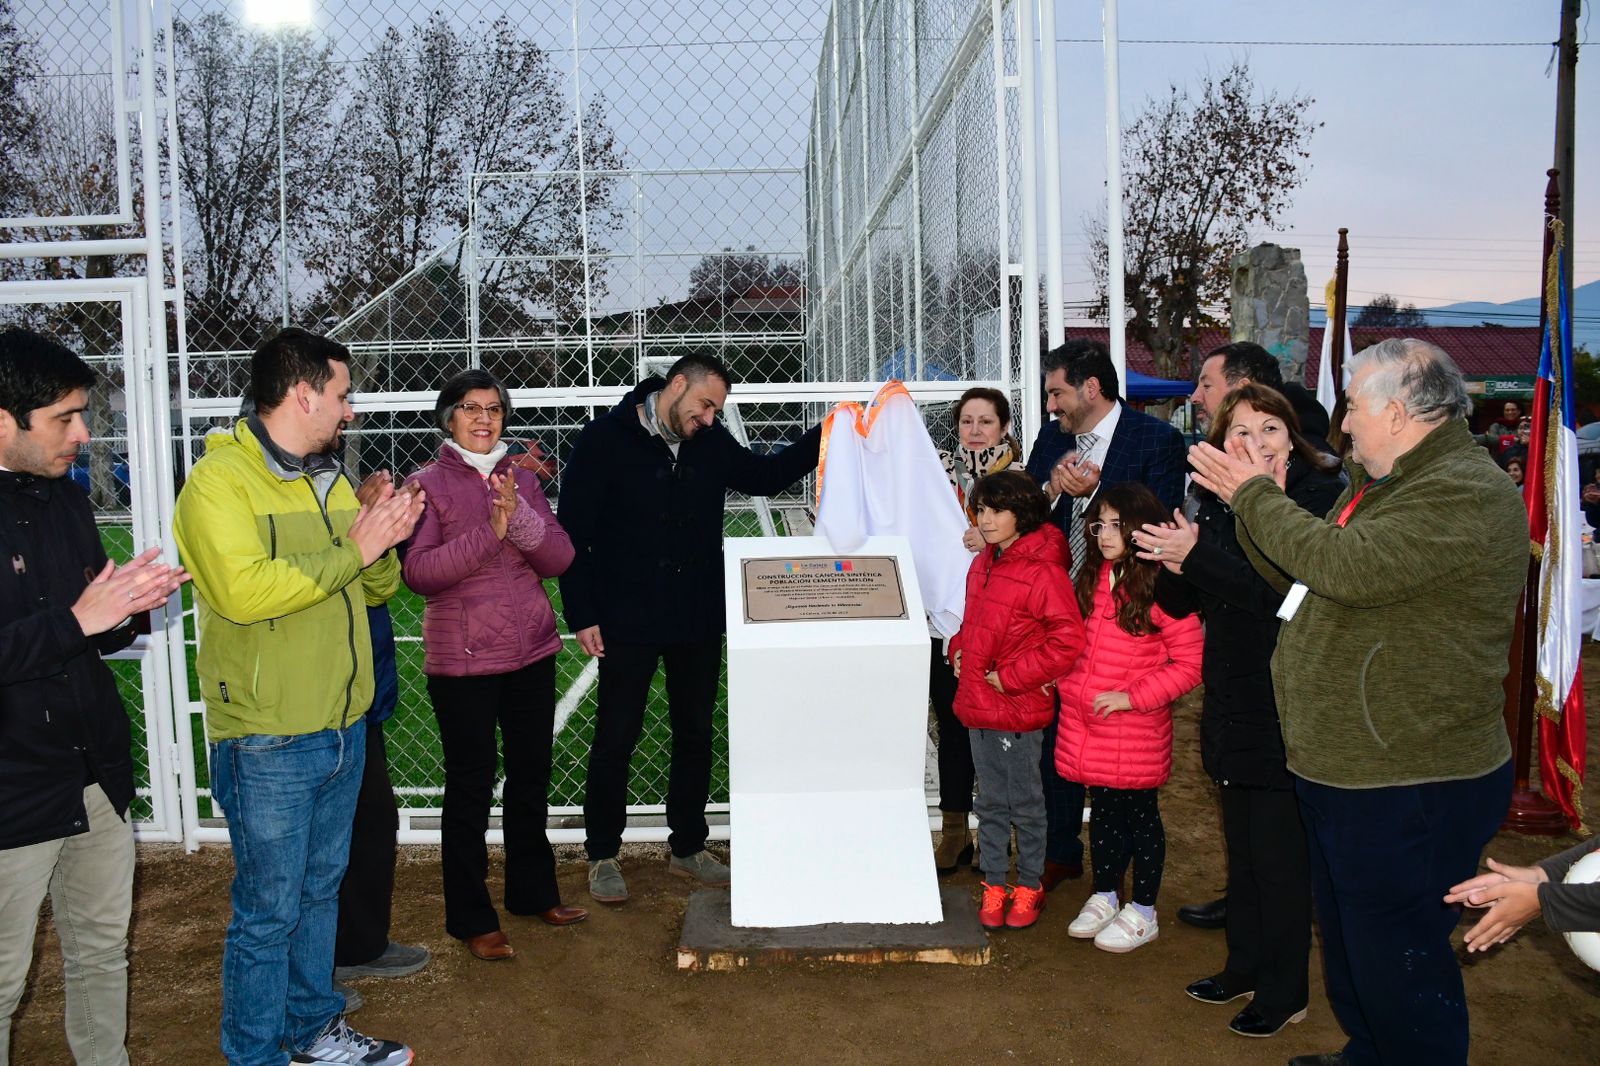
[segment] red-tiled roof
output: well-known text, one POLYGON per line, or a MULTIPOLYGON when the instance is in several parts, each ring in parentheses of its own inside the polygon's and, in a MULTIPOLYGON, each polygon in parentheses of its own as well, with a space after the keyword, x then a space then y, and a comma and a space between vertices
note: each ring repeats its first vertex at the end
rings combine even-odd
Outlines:
MULTIPOLYGON (((1531 375, 1537 372, 1541 331, 1536 327, 1451 326, 1414 329, 1357 329, 1352 331, 1352 346, 1356 351, 1390 337, 1415 337, 1437 345, 1453 358, 1466 377, 1497 375, 1531 375)), ((1150 351, 1130 338, 1127 344, 1128 366, 1142 373, 1156 375, 1155 359, 1150 351)), ((1309 331, 1309 348, 1306 369, 1306 384, 1314 388, 1320 360, 1323 327, 1312 327, 1309 331)), ((1225 330, 1205 330, 1196 348, 1201 352, 1208 352, 1229 342, 1232 338, 1225 330)), ((1095 339, 1107 343, 1110 329, 1104 327, 1066 327, 1069 339, 1095 339)))

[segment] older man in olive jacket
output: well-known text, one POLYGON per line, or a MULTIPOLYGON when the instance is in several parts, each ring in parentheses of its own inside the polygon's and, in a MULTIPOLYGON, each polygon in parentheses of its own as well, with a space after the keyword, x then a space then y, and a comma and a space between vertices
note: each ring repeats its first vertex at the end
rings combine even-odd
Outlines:
POLYGON ((1190 451, 1197 481, 1231 503, 1239 520, 1242 544, 1260 572, 1289 595, 1272 671, 1286 749, 1310 843, 1314 897, 1323 937, 1328 998, 1350 1041, 1341 1052, 1295 1057, 1297 1066, 1392 1063, 1465 1064, 1469 1026, 1462 980, 1450 937, 1460 913, 1441 901, 1451 886, 1469 877, 1508 809, 1512 778, 1509 743, 1502 719, 1502 683, 1528 552, 1526 515, 1516 489, 1474 441, 1464 421, 1470 407, 1460 372, 1444 351, 1421 341, 1394 339, 1367 349, 1353 358, 1345 430, 1352 440, 1350 487, 1322 521, 1290 502, 1248 445, 1231 441, 1227 455, 1203 443, 1190 451))

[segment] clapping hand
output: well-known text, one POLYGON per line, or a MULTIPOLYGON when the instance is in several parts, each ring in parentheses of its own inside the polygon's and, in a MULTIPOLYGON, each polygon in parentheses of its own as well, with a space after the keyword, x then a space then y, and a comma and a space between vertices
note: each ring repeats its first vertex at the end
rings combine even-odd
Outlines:
POLYGON ((379 500, 370 506, 362 505, 348 532, 348 538, 355 543, 361 552, 363 567, 370 566, 387 551, 409 537, 423 511, 426 496, 420 486, 396 493, 390 483, 376 490, 379 494, 379 500))
POLYGON ((1204 488, 1216 494, 1223 502, 1231 504, 1238 488, 1252 478, 1263 475, 1272 478, 1281 490, 1286 484, 1286 465, 1277 461, 1270 462, 1262 458, 1252 441, 1242 437, 1232 437, 1226 443, 1226 452, 1219 450, 1204 440, 1189 449, 1190 466, 1195 470, 1194 480, 1204 488))
POLYGON ((505 475, 492 475, 490 479, 490 488, 493 499, 491 505, 490 524, 497 538, 504 539, 508 533, 510 519, 517 509, 519 500, 514 476, 509 473, 505 475))
POLYGON ((183 567, 158 562, 161 548, 148 549, 120 567, 110 560, 93 579, 71 608, 85 636, 93 636, 114 629, 132 616, 155 608, 164 603, 189 576, 183 567))
POLYGON ((1057 495, 1064 494, 1077 498, 1089 496, 1099 484, 1101 470, 1099 466, 1079 456, 1077 452, 1073 451, 1064 456, 1051 471, 1051 488, 1057 495))
POLYGON ((364 507, 372 507, 392 494, 394 490, 392 474, 387 470, 380 470, 369 475, 355 491, 359 504, 364 507))
POLYGON ((1137 549, 1137 558, 1163 564, 1172 573, 1181 573, 1183 562, 1198 540, 1198 527, 1186 519, 1181 510, 1174 509, 1174 522, 1157 524, 1148 523, 1131 533, 1137 549))

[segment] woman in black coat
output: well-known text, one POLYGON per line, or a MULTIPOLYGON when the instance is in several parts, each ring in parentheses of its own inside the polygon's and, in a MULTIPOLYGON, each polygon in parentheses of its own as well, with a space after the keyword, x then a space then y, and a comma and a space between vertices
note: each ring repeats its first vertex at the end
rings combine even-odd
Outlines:
MULTIPOLYGON (((1303 1017, 1307 1006, 1311 908, 1306 844, 1285 755, 1270 671, 1283 598, 1256 572, 1239 545, 1233 512, 1216 496, 1197 489, 1198 509, 1193 524, 1180 516, 1162 528, 1147 525, 1133 534, 1141 557, 1165 564, 1156 591, 1163 606, 1174 614, 1203 611, 1206 621, 1203 667, 1205 694, 1200 725, 1204 770, 1219 784, 1228 857, 1227 963, 1221 972, 1188 985, 1187 994, 1204 1002, 1223 1003, 1254 993, 1254 998, 1230 1023, 1231 1030, 1246 1036, 1269 1036, 1303 1017)), ((1230 395, 1216 414, 1209 441, 1219 449, 1234 435, 1251 439, 1291 499, 1321 518, 1333 504, 1344 487, 1337 458, 1317 451, 1301 436, 1294 411, 1280 392, 1250 383, 1230 395)))

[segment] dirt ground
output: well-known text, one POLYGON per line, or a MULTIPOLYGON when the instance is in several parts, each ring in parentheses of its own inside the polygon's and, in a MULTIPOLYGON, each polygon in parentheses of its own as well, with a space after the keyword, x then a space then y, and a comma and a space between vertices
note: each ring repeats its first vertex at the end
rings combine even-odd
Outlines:
MULTIPOLYGON (((436 955, 428 969, 408 979, 358 983, 367 1005, 351 1019, 363 1031, 409 1042, 422 1066, 537 1063, 711 1062, 930 1063, 985 1060, 1133 1066, 1164 1063, 1281 1064, 1291 1055, 1339 1048, 1344 1041, 1326 1002, 1314 947, 1310 1017, 1271 1040, 1242 1040, 1226 1030, 1234 1008, 1200 1004, 1182 994, 1185 983, 1222 968, 1223 934, 1189 929, 1174 916, 1178 904, 1210 898, 1222 888, 1220 833, 1213 790, 1201 771, 1197 750, 1198 696, 1191 696, 1178 717, 1176 769, 1162 796, 1169 843, 1157 941, 1127 956, 1110 955, 1065 934, 1088 889, 1082 881, 1058 887, 1037 928, 995 936, 987 967, 802 965, 729 974, 679 974, 674 951, 689 888, 664 872, 665 848, 632 845, 623 855, 633 899, 617 909, 590 903, 577 849, 564 849, 560 880, 566 900, 591 906, 591 920, 562 930, 508 915, 504 925, 520 954, 504 963, 478 963, 443 932, 438 851, 409 848, 398 870, 393 936, 426 944, 436 955)), ((131 942, 131 1056, 134 1064, 216 1062, 222 936, 229 916, 230 851, 213 845, 192 856, 171 845, 141 847, 131 942)), ((1506 947, 1464 960, 1475 1064, 1594 1063, 1600 1043, 1600 976, 1579 963, 1562 938, 1535 922, 1506 947)), ((62 988, 55 932, 45 920, 27 993, 14 1023, 14 1064, 70 1063, 62 1035, 62 988)), ((1500 835, 1488 851, 1498 859, 1527 864, 1573 840, 1500 835)), ((1589 707, 1600 707, 1600 650, 1586 645, 1589 707)), ((1600 728, 1591 728, 1589 766, 1600 769, 1600 728)), ((977 874, 963 870, 958 883, 977 884, 977 874)), ((843 870, 837 890, 851 891, 843 870)))

